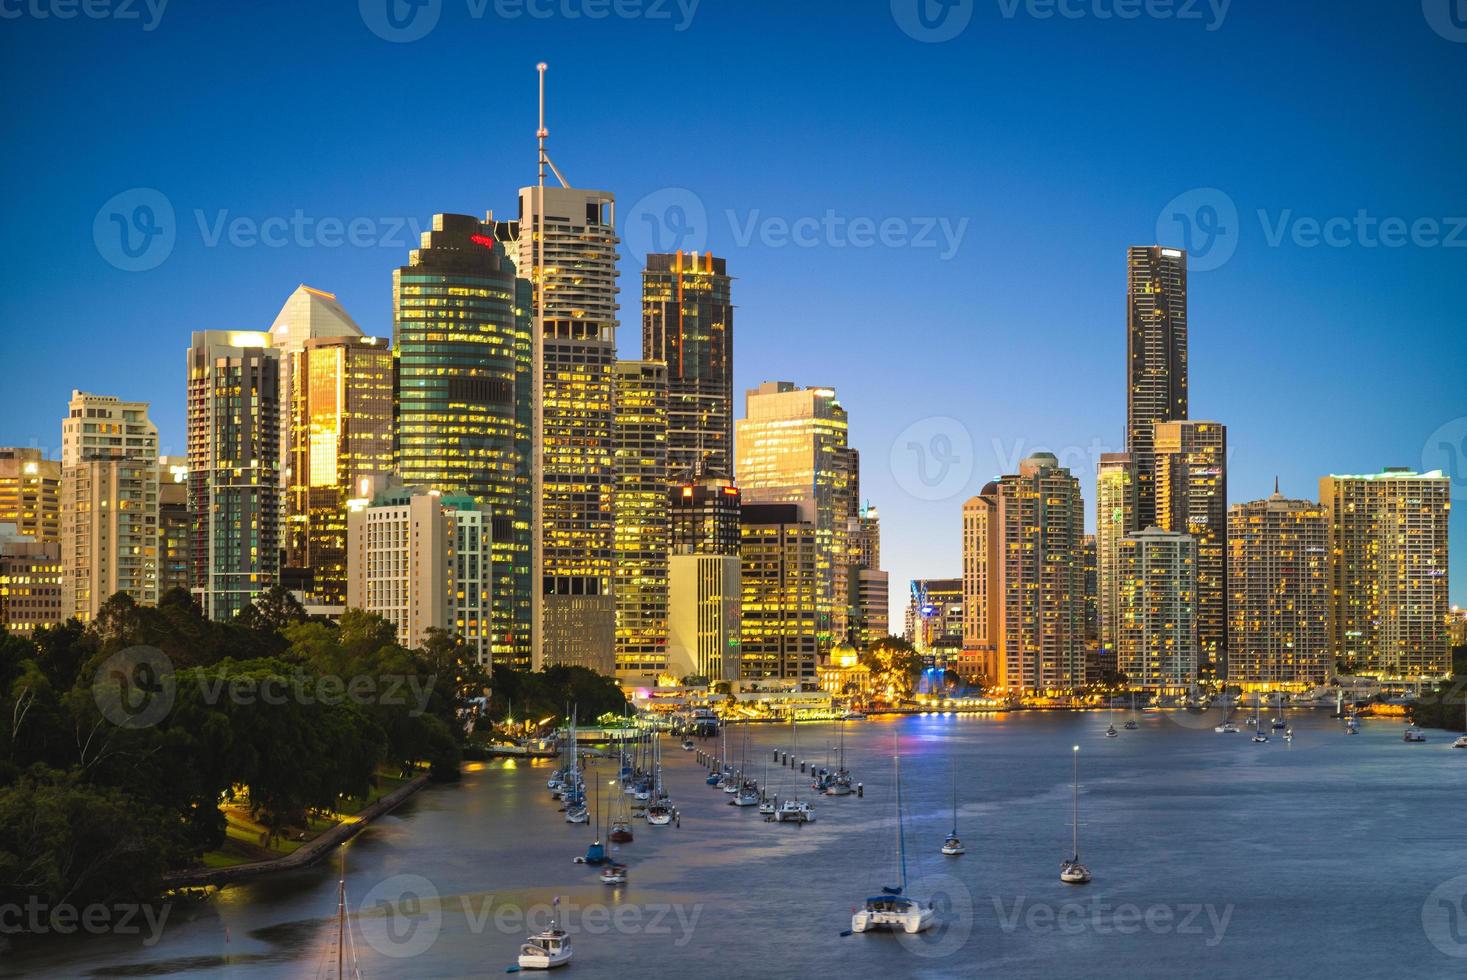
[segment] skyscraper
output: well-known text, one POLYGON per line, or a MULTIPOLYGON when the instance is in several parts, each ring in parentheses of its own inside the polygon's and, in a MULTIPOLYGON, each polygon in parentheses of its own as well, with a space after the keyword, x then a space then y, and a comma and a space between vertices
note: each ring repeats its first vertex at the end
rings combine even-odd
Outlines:
POLYGON ((1229 509, 1229 607, 1228 684, 1256 690, 1298 689, 1326 683, 1334 671, 1328 636, 1329 601, 1329 523, 1323 507, 1311 501, 1286 499, 1277 490, 1269 499, 1237 504, 1229 509))
POLYGON ((1320 499, 1330 524, 1331 651, 1346 671, 1397 680, 1440 677, 1450 672, 1448 641, 1448 524, 1451 480, 1440 471, 1418 473, 1402 468, 1389 468, 1376 475, 1330 475, 1320 480, 1320 499))
POLYGON ((691 675, 711 681, 739 679, 742 624, 742 580, 741 559, 736 555, 683 553, 670 556, 668 600, 668 637, 665 673, 677 681, 691 675))
POLYGON ((616 362, 613 515, 614 521, 613 584, 616 618, 615 646, 616 670, 620 676, 637 677, 654 676, 666 666, 668 634, 669 514, 667 455, 668 421, 668 379, 666 365, 659 361, 620 361, 616 362))
POLYGON ((1096 494, 1097 502, 1096 539, 1099 637, 1101 647, 1113 653, 1116 648, 1118 627, 1120 621, 1118 555, 1120 540, 1135 527, 1135 513, 1136 503, 1134 477, 1130 455, 1125 453, 1102 453, 1099 463, 1096 494))
POLYGON ((612 592, 614 374, 618 301, 615 198, 608 192, 566 187, 521 188, 518 222, 499 226, 499 237, 516 241, 520 274, 529 278, 535 290, 541 455, 534 496, 539 508, 539 663, 578 664, 609 674, 614 670, 615 610, 612 592))
POLYGON ((229 621, 278 580, 280 544, 280 360, 268 333, 237 331, 194 331, 187 357, 187 447, 193 588, 207 617, 229 621))
POLYGON ((62 561, 64 568, 63 615, 90 621, 108 598, 121 591, 140 604, 155 604, 159 596, 159 501, 157 428, 148 417, 148 404, 74 390, 63 422, 62 561))
POLYGON ((360 496, 360 481, 393 473, 393 354, 386 340, 359 336, 307 339, 283 358, 289 366, 286 394, 288 411, 286 562, 311 584, 307 593, 315 604, 341 607, 346 601, 347 500, 360 496))
POLYGON ((35 542, 45 544, 60 544, 60 512, 62 465, 60 461, 47 459, 41 449, 24 447, 0 448, 0 524, 13 524, 18 534, 29 537, 35 542))
POLYGON ((735 555, 739 554, 741 498, 741 491, 727 478, 705 477, 695 481, 672 485, 668 493, 671 525, 671 554, 700 554, 735 555))
POLYGON ((990 644, 995 662, 989 681, 1016 692, 1066 692, 1084 683, 1084 573, 1082 551, 1084 508, 1078 480, 1050 453, 1039 453, 1022 461, 1018 474, 1005 475, 968 502, 964 510, 964 601, 984 611, 964 622, 965 647, 981 655, 990 644))
POLYGON ((188 507, 188 468, 184 457, 164 456, 158 458, 159 511, 159 598, 175 588, 187 590, 191 587, 190 518, 188 507))
POLYGON ((733 474, 733 308, 726 260, 707 254, 677 252, 673 254, 648 254, 643 277, 642 357, 662 361, 669 366, 669 468, 675 480, 690 480, 703 475, 729 477, 733 474))
POLYGON ((63 565, 60 556, 60 545, 55 542, 39 542, 34 537, 17 533, 14 523, 0 523, 0 633, 30 636, 37 628, 55 626, 62 622, 63 565))
POLYGON ((828 649, 833 637, 845 638, 849 603, 849 523, 854 514, 854 459, 847 443, 847 415, 830 388, 800 388, 789 382, 766 382, 747 392, 745 417, 736 423, 737 476, 745 504, 786 503, 799 507, 800 520, 811 525, 817 539, 818 615, 821 650, 828 649))
POLYGON ((1197 593, 1197 623, 1202 673, 1210 677, 1224 677, 1228 626, 1227 603, 1227 436, 1225 426, 1211 421, 1175 421, 1156 424, 1154 432, 1155 500, 1156 527, 1192 535, 1196 543, 1197 593))
POLYGON ((532 569, 532 437, 533 381, 529 290, 496 237, 497 227, 467 215, 439 214, 406 265, 394 271, 394 345, 398 374, 396 451, 402 483, 468 495, 489 509, 493 555, 492 651, 494 661, 527 668, 531 661, 532 569))
POLYGON ((1188 377, 1187 268, 1185 251, 1157 246, 1133 246, 1128 251, 1127 322, 1128 329, 1127 360, 1128 423, 1126 449, 1131 456, 1136 480, 1137 502, 1135 522, 1128 530, 1146 529, 1156 523, 1154 480, 1153 425, 1188 418, 1188 377))
POLYGON ((1196 543, 1188 534, 1151 528, 1128 535, 1119 542, 1118 566, 1120 581, 1120 621, 1118 625, 1117 667, 1131 685, 1149 691, 1179 693, 1191 690, 1198 678, 1199 657, 1196 611, 1196 543))
POLYGON ((822 536, 814 523, 805 520, 800 505, 792 503, 744 504, 741 519, 741 569, 742 609, 739 677, 747 679, 771 678, 815 681, 824 637, 828 637, 829 627, 822 600, 826 595, 826 578, 822 573, 822 536))
POLYGON ((966 680, 991 686, 1006 687, 1004 665, 999 656, 1001 617, 999 605, 1001 594, 999 575, 1002 536, 999 532, 999 488, 997 482, 989 482, 981 492, 964 503, 962 511, 962 570, 963 650, 959 670, 966 680))

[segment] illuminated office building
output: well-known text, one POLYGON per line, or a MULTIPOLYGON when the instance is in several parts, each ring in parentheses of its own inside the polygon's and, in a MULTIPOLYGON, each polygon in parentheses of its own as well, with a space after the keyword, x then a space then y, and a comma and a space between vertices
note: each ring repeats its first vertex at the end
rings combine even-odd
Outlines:
POLYGON ((1451 666, 1448 645, 1448 531, 1451 479, 1440 471, 1417 473, 1400 467, 1369 475, 1331 475, 1320 480, 1320 499, 1330 524, 1331 623, 1331 654, 1348 672, 1372 675, 1385 680, 1405 682, 1448 675, 1451 666))
POLYGON ((669 556, 668 635, 665 675, 677 681, 692 676, 714 681, 739 679, 742 623, 742 579, 741 560, 738 555, 683 553, 669 556))
POLYGON ((737 477, 746 508, 752 504, 793 504, 799 509, 800 520, 812 526, 817 539, 818 619, 824 626, 819 641, 822 651, 828 649, 834 637, 845 637, 849 612, 849 530, 856 508, 856 462, 847 442, 847 415, 830 388, 800 388, 788 382, 767 382, 747 392, 745 418, 736 422, 737 477))
POLYGON ((963 645, 964 628, 963 597, 963 582, 961 578, 920 579, 911 581, 904 625, 904 638, 934 666, 959 668, 958 661, 963 645))
POLYGON ((346 597, 347 502, 360 494, 361 481, 393 472, 393 354, 386 340, 359 336, 308 339, 283 358, 288 365, 288 475, 285 538, 287 566, 299 571, 311 604, 342 607, 346 597))
POLYGON ((1131 457, 1136 483, 1136 514, 1130 532, 1156 525, 1154 425, 1188 418, 1188 365, 1187 260, 1185 251, 1157 246, 1132 246, 1128 251, 1127 318, 1127 451, 1131 457))
POLYGON ((613 583, 616 619, 615 646, 617 676, 642 677, 659 673, 667 663, 669 594, 669 509, 667 461, 668 407, 667 368, 662 362, 625 360, 616 362, 613 514, 614 518, 613 583))
POLYGON ((705 477, 695 481, 673 484, 668 493, 671 534, 671 554, 687 554, 735 555, 739 554, 741 498, 740 489, 726 478, 705 477))
POLYGON ((1196 543, 1188 534, 1152 528, 1130 534, 1120 541, 1118 552, 1120 619, 1118 626, 1117 667, 1132 687, 1154 692, 1185 693, 1197 683, 1199 663, 1196 592, 1196 543))
POLYGON ((194 332, 187 356, 187 457, 191 527, 190 562, 195 593, 206 616, 216 620, 230 620, 278 581, 280 545, 280 353, 271 347, 269 333, 217 330, 194 332))
POLYGON ((1120 540, 1133 529, 1135 517, 1135 489, 1130 455, 1125 453, 1102 453, 1098 469, 1096 493, 1097 504, 1096 547, 1099 639, 1101 648, 1111 652, 1115 651, 1119 619, 1119 579, 1117 563, 1120 540))
POLYGON ((581 665, 611 675, 615 666, 615 606, 613 596, 613 437, 617 312, 617 239, 614 196, 607 192, 564 187, 521 188, 518 221, 497 224, 496 235, 518 247, 518 273, 529 279, 538 297, 539 414, 543 465, 534 475, 540 537, 538 542, 539 594, 537 665, 559 663, 581 665), (538 203, 543 192, 543 220, 538 203))
POLYGON ((744 504, 741 519, 741 641, 739 676, 743 679, 781 679, 815 683, 824 640, 829 634, 825 577, 822 573, 822 535, 814 524, 804 519, 801 507, 795 503, 744 504))
POLYGON ((62 426, 62 559, 65 570, 63 602, 65 616, 90 622, 107 599, 121 591, 140 604, 156 604, 159 596, 159 529, 158 436, 145 402, 124 402, 113 396, 98 395, 74 390, 62 426))
POLYGON ((1270 498, 1235 505, 1229 509, 1229 633, 1227 682, 1247 690, 1303 689, 1326 683, 1334 673, 1329 643, 1329 523, 1323 507, 1311 501, 1286 499, 1276 490, 1270 498))
POLYGON ((55 542, 38 542, 31 536, 18 533, 14 523, 0 523, 0 632, 29 637, 37 628, 55 626, 63 622, 63 565, 60 555, 60 545, 55 542))
POLYGON ((1191 535, 1196 542, 1197 594, 1197 628, 1203 676, 1225 677, 1228 624, 1227 545, 1227 435, 1225 426, 1209 421, 1176 421, 1157 424, 1154 433, 1154 487, 1156 527, 1191 535))
POLYGON ((397 467, 403 483, 467 495, 490 509, 493 545, 492 651, 494 662, 529 668, 532 648, 532 477, 533 369, 529 286, 518 277, 493 225, 467 215, 438 214, 405 265, 393 271, 394 347, 398 373, 396 444, 397 467))
POLYGON ((668 443, 669 469, 674 480, 693 480, 700 476, 731 477, 733 472, 733 306, 731 300, 731 278, 727 273, 725 260, 708 254, 678 252, 671 254, 648 254, 643 275, 642 351, 645 358, 663 361, 668 365, 668 443))
POLYGON ((889 574, 880 569, 880 519, 876 508, 868 504, 860 509, 849 525, 850 585, 854 592, 852 605, 854 619, 850 633, 857 646, 864 648, 889 635, 889 574))
POLYGON ((958 670, 965 681, 991 686, 1005 687, 1003 665, 999 657, 999 628, 1002 622, 998 602, 1002 591, 997 587, 1001 536, 998 532, 998 483, 990 482, 980 493, 965 502, 962 509, 962 570, 963 648, 958 670))
POLYGON ((173 589, 189 590, 191 583, 190 550, 190 518, 188 508, 188 468, 184 457, 164 456, 158 459, 159 510, 158 575, 158 588, 160 597, 173 589))
POLYGON ((41 449, 21 447, 0 448, 0 524, 15 525, 18 534, 26 536, 39 543, 60 543, 60 513, 62 466, 61 461, 46 459, 41 449))

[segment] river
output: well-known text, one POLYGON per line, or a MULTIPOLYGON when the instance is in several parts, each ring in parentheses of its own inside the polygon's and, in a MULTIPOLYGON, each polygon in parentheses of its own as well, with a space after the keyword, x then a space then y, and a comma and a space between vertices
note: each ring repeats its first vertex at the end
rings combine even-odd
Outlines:
MULTIPOLYGON (((1322 975, 1445 977, 1467 973, 1467 751, 1453 750, 1446 732, 1430 732, 1427 744, 1405 744, 1399 721, 1369 721, 1351 738, 1324 712, 1291 712, 1295 742, 1213 733, 1217 713, 1142 713, 1137 730, 1106 739, 1107 713, 1020 712, 1003 715, 882 718, 845 725, 845 757, 866 795, 817 801, 815 824, 771 824, 705 783, 695 758, 667 741, 666 781, 682 815, 679 827, 635 826, 636 839, 615 854, 632 868, 629 885, 612 889, 572 858, 584 852, 592 831, 565 823, 545 787, 549 764, 505 761, 471 766, 460 784, 427 789, 344 847, 350 952, 364 977, 486 977, 504 974, 529 926, 542 926, 556 895, 577 951, 568 975, 581 978, 906 976, 1258 978, 1322 975), (844 935, 853 904, 899 880, 892 755, 900 745, 909 894, 936 902, 943 925, 922 936, 844 935), (1071 763, 1079 745, 1081 852, 1096 877, 1088 886, 1064 886, 1056 876, 1070 846, 1071 763), (952 767, 958 771, 958 829, 968 853, 945 858, 937 850, 952 824, 952 767)), ((52 937, 5 956, 0 977, 334 977, 338 867, 334 862, 230 887, 202 904, 170 907, 158 929, 138 915, 134 933, 52 937)), ((748 767, 761 777, 775 747, 789 748, 789 727, 749 726, 748 767)), ((838 728, 824 724, 799 727, 799 755, 824 765, 838 728)), ((791 770, 770 766, 774 789, 809 789, 791 770)), ((610 762, 591 770, 603 782, 616 775, 610 762)), ((744 733, 733 729, 729 753, 737 759, 744 733)))

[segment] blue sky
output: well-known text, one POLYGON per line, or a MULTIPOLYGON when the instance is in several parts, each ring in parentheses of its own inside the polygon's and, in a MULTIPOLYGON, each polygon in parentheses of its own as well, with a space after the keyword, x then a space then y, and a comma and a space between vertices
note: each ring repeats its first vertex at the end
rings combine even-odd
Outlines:
POLYGON ((513 213, 516 188, 534 179, 535 61, 549 61, 551 154, 572 183, 616 192, 624 230, 622 353, 639 356, 637 251, 655 246, 713 247, 737 277, 737 388, 776 378, 837 387, 863 454, 863 492, 883 513, 885 563, 900 601, 908 578, 958 573, 960 501, 1032 450, 1057 450, 1091 491, 1096 453, 1123 448, 1124 256, 1128 244, 1191 244, 1200 258, 1191 278, 1191 414, 1230 425, 1233 502, 1267 495, 1277 474, 1286 494, 1314 497, 1321 474, 1456 463, 1452 598, 1467 606, 1467 278, 1466 11, 1453 21, 1446 0, 1364 4, 1094 0, 960 0, 941 20, 934 0, 923 29, 912 0, 835 3, 665 0, 428 0, 420 10, 398 5, 395 34, 384 1, 224 4, 180 0, 61 20, 62 0, 4 0, 0 73, 7 91, 1 249, 8 287, 0 296, 7 359, 0 443, 55 447, 71 387, 151 400, 166 448, 183 451, 184 349, 194 328, 264 328, 298 282, 335 291, 368 333, 391 335, 391 274, 434 211, 513 213))

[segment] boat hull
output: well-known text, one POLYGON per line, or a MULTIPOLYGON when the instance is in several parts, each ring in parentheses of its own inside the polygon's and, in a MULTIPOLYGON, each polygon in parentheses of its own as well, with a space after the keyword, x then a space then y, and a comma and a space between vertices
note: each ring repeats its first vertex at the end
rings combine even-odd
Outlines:
POLYGON ((898 931, 910 934, 922 933, 934 924, 935 916, 932 908, 924 907, 902 912, 894 912, 861 910, 852 915, 852 932, 861 933, 875 931, 898 931))

